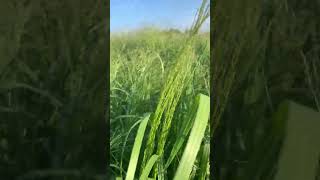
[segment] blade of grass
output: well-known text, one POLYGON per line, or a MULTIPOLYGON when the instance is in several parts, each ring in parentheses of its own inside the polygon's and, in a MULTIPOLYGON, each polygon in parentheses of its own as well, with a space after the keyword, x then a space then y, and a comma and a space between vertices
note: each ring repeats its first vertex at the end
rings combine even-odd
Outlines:
POLYGON ((191 111, 189 115, 190 118, 188 122, 187 120, 187 123, 183 123, 183 125, 182 129, 183 129, 181 134, 175 142, 175 143, 172 149, 169 157, 166 163, 165 168, 166 169, 167 169, 180 150, 184 143, 192 127, 194 120, 193 122, 196 112, 197 112, 198 102, 193 104, 195 105, 194 106, 191 111))
POLYGON ((210 107, 210 99, 209 97, 202 94, 200 94, 198 98, 199 98, 199 105, 197 113, 194 124, 192 129, 185 149, 181 160, 178 168, 175 175, 174 180, 184 180, 188 179, 190 174, 197 155, 200 149, 201 144, 204 137, 209 117, 210 107))
POLYGON ((139 127, 132 151, 128 168, 127 173, 126 179, 124 180, 133 180, 134 178, 135 173, 137 164, 139 158, 140 150, 142 144, 143 138, 146 128, 148 122, 150 117, 150 114, 148 114, 142 121, 139 127))
MULTIPOLYGON (((126 137, 125 136, 125 140, 123 144, 121 155, 120 168, 122 169, 123 167, 123 157, 126 145, 127 142, 130 134, 133 129, 140 123, 141 123, 142 120, 140 120, 138 121, 132 125, 132 127, 130 128, 128 133, 126 137)), ((122 172, 121 170, 120 176, 121 175, 122 178, 122 172)))
POLYGON ((207 176, 208 172, 209 161, 210 149, 210 141, 209 143, 205 143, 203 147, 202 152, 200 164, 200 180, 205 180, 207 176))
POLYGON ((159 156, 157 155, 153 155, 149 160, 146 166, 143 171, 141 177, 140 175, 140 180, 145 180, 149 179, 148 177, 152 168, 157 160, 158 160, 159 156))

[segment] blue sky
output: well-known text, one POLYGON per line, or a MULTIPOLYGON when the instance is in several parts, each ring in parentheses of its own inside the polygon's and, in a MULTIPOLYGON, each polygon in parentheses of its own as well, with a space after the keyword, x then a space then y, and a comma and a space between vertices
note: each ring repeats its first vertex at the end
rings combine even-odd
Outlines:
MULTIPOLYGON (((190 27, 193 21, 195 15, 197 11, 201 4, 201 0, 111 0, 110 3, 111 18, 110 22, 111 26, 111 32, 126 31, 134 30, 140 28, 144 26, 155 26, 163 28, 175 28, 184 29, 190 27)), ((209 21, 207 20, 203 27, 203 30, 209 30, 209 21)))

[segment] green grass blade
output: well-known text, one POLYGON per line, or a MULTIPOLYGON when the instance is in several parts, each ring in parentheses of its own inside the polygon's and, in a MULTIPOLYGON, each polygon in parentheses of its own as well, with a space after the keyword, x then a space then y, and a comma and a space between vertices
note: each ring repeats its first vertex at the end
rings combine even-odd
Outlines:
POLYGON ((197 113, 194 124, 192 129, 185 149, 181 160, 178 168, 175 175, 174 180, 184 180, 188 179, 190 174, 197 155, 200 149, 201 144, 204 137, 206 128, 208 123, 210 108, 210 98, 207 96, 200 94, 199 97, 199 105, 197 113))
MULTIPOLYGON (((130 134, 133 129, 140 123, 141 123, 142 120, 140 120, 138 121, 132 125, 132 126, 129 130, 127 136, 126 135, 125 140, 122 147, 121 158, 120 165, 121 170, 123 168, 122 164, 123 166, 123 157, 126 145, 127 142, 130 134)), ((121 172, 121 178, 122 176, 122 170, 121 172)))
POLYGON ((146 180, 150 179, 148 177, 152 168, 157 160, 158 160, 159 156, 157 155, 153 155, 149 160, 146 166, 143 171, 141 177, 140 175, 140 180, 146 180))
POLYGON ((174 144, 169 157, 165 165, 165 169, 167 169, 172 162, 175 157, 176 157, 180 150, 183 146, 184 143, 187 138, 187 136, 189 133, 193 125, 194 119, 197 111, 197 107, 199 106, 198 102, 196 103, 194 103, 192 110, 189 115, 190 119, 185 123, 183 123, 182 131, 181 134, 176 141, 175 144, 174 144))
POLYGON ((206 178, 208 175, 209 158, 210 154, 210 143, 205 143, 202 148, 202 152, 200 164, 200 180, 206 180, 206 178))
POLYGON ((136 170, 137 163, 139 158, 140 150, 142 144, 143 138, 147 125, 148 122, 150 117, 150 114, 143 119, 139 127, 132 151, 130 159, 130 162, 128 167, 126 179, 124 180, 133 180, 136 170))

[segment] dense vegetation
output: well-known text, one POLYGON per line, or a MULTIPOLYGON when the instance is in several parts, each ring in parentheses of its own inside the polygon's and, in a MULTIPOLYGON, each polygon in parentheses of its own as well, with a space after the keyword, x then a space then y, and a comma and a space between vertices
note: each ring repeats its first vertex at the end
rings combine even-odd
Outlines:
POLYGON ((0 179, 10 180, 18 178, 25 179, 61 179, 65 178, 72 179, 92 179, 100 174, 106 174, 106 124, 104 120, 107 59, 108 35, 106 29, 107 1, 95 0, 39 1, 12 0, 14 1, 1 1, 0 6, 0 100, 0 179))
POLYGON ((184 179, 190 176, 194 179, 206 179, 209 175, 209 144, 208 137, 210 131, 206 130, 206 137, 202 142, 201 129, 193 130, 203 125, 203 136, 206 129, 209 113, 209 52, 210 48, 209 41, 209 33, 196 33, 204 20, 208 17, 209 8, 204 6, 199 11, 198 18, 193 27, 188 32, 181 32, 177 30, 163 30, 152 28, 146 28, 126 34, 111 34, 111 41, 111 116, 111 166, 114 176, 130 179, 131 175, 137 177, 143 174, 150 161, 154 158, 158 158, 151 173, 145 177, 156 177, 160 179, 184 179), (138 122, 142 124, 148 122, 145 141, 140 140, 140 145, 143 141, 142 151, 133 151, 139 138, 139 134, 143 137, 144 132, 141 128, 137 131, 138 122), (187 162, 182 162, 190 157, 183 155, 184 150, 194 153, 195 163, 191 160, 187 162), (133 157, 139 158, 140 153, 140 158, 132 175, 130 166, 133 157), (147 119, 140 121, 149 112, 151 116, 147 115, 147 119), (194 142, 199 142, 198 150, 194 142), (190 140, 194 136, 194 141, 190 140))
MULTIPOLYGON (((111 36, 110 109, 111 139, 110 162, 104 158, 108 151, 106 147, 107 140, 105 119, 105 81, 107 76, 108 23, 107 19, 108 2, 100 0, 39 1, 31 0, 12 0, 0 2, 0 169, 0 179, 64 179, 97 179, 99 174, 105 174, 108 164, 110 163, 113 177, 125 177, 138 130, 144 130, 143 125, 147 124, 143 142, 147 142, 154 117, 149 114, 155 112, 166 84, 177 64, 188 38, 187 33, 174 30, 166 31, 155 29, 145 29, 127 34, 115 34, 111 36)), ((199 94, 210 95, 213 102, 210 133, 213 147, 210 154, 214 171, 209 173, 217 180, 230 180, 271 179, 274 174, 283 136, 283 125, 276 117, 277 112, 281 114, 280 104, 288 99, 320 111, 320 61, 319 57, 320 7, 319 1, 277 0, 266 1, 262 0, 221 0, 212 2, 211 25, 211 66, 209 71, 210 57, 209 33, 196 34, 188 48, 187 57, 193 57, 194 62, 184 74, 188 79, 171 89, 180 100, 175 105, 173 116, 166 118, 171 127, 169 133, 157 133, 154 143, 157 147, 161 138, 163 142, 159 150, 150 152, 163 154, 163 160, 159 164, 165 165, 165 177, 173 179, 180 164, 193 123, 198 122, 197 111, 201 106, 201 98, 195 99, 199 94)), ((209 131, 207 131, 190 176, 196 179, 207 178, 209 174, 208 169, 209 131)), ((145 155, 144 150, 148 149, 144 143, 141 149, 136 174, 141 176, 144 156, 158 161, 157 156, 145 155)), ((163 174, 154 169, 153 174, 163 174)), ((153 126, 160 131, 162 126, 153 126)), ((188 64, 180 63, 182 68, 188 64)))
MULTIPOLYGON (((115 35, 111 36, 111 134, 111 144, 112 164, 117 167, 121 167, 121 159, 125 170, 129 160, 135 133, 131 133, 127 140, 125 139, 130 129, 145 113, 154 112, 159 100, 161 91, 169 74, 173 69, 181 50, 181 46, 186 43, 186 33, 170 32, 149 28, 130 33, 126 35, 115 35)), ((197 35, 192 47, 196 61, 188 75, 190 80, 178 88, 186 87, 186 90, 182 93, 179 104, 176 110, 172 122, 172 127, 168 139, 175 139, 180 132, 183 125, 189 120, 188 116, 195 98, 198 93, 209 94, 209 33, 197 35)), ((165 155, 169 156, 173 141, 168 145, 165 155)), ((118 176, 119 171, 113 168, 118 176)), ((182 73, 184 69, 180 69, 178 73, 182 73)))
POLYGON ((211 16, 211 32, 213 36, 212 43, 212 94, 212 99, 214 103, 214 110, 211 115, 213 145, 214 149, 211 153, 214 166, 213 176, 218 180, 231 179, 247 180, 252 179, 272 179, 278 160, 278 154, 283 136, 284 130, 282 126, 283 122, 279 122, 276 116, 276 112, 281 112, 279 105, 286 100, 291 100, 319 111, 320 89, 320 78, 319 42, 320 22, 319 18, 320 6, 319 1, 274 0, 268 1, 244 0, 245 1, 226 0, 222 1, 214 1, 211 16))

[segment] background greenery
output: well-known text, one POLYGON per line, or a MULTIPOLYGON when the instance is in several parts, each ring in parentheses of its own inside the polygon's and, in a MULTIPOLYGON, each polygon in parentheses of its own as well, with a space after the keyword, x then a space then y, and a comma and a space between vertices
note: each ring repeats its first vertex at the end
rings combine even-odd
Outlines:
MULTIPOLYGON (((183 47, 186 43, 187 34, 178 30, 163 30, 152 28, 146 28, 126 34, 117 33, 111 35, 111 71, 110 75, 111 89, 110 109, 111 113, 110 119, 111 123, 111 165, 114 176, 123 176, 126 172, 137 128, 134 128, 135 123, 144 116, 145 113, 154 112, 160 100, 160 92, 164 89, 166 79, 170 78, 170 74, 174 69, 178 62, 187 63, 187 59, 178 59, 183 47)), ((180 138, 181 132, 190 120, 194 102, 197 94, 201 93, 209 95, 209 52, 210 48, 209 41, 209 33, 199 33, 191 45, 192 50, 195 52, 195 61, 190 72, 187 76, 192 78, 177 88, 187 88, 182 93, 178 106, 175 111, 167 143, 165 147, 164 154, 166 160, 168 159, 175 142, 180 138)), ((173 160, 172 165, 166 169, 166 177, 172 179, 175 172, 179 164, 179 159, 184 151, 180 150, 173 160)), ((138 163, 138 172, 142 170, 141 163, 138 163)), ((195 165, 199 167, 200 158, 195 165)), ((153 142, 156 146, 159 139, 153 142)), ((152 121, 149 127, 153 125, 152 121)), ((183 68, 180 73, 183 73, 183 68)))
MULTIPOLYGON (((1 179, 13 179, 18 176, 27 178, 38 176, 48 176, 57 175, 59 180, 63 174, 78 178, 83 172, 88 178, 106 171, 106 162, 103 158, 107 151, 104 146, 105 136, 103 132, 104 97, 105 89, 104 81, 107 64, 104 60, 107 56, 108 37, 106 17, 107 2, 98 0, 78 1, 74 0, 64 1, 21 1, 1 1, 0 10, 0 174, 1 179)), ((211 77, 212 97, 215 105, 212 115, 213 148, 210 155, 214 161, 212 174, 217 179, 270 179, 274 171, 282 135, 281 126, 272 118, 283 100, 290 99, 318 110, 320 97, 319 64, 319 1, 276 0, 266 1, 246 0, 240 1, 224 0, 212 2, 211 25, 213 36, 211 77)), ((118 78, 125 90, 131 92, 130 96, 120 90, 112 89, 113 98, 122 97, 111 104, 111 114, 121 120, 115 127, 111 149, 113 158, 111 162, 116 165, 122 145, 123 135, 137 117, 133 116, 121 117, 117 113, 141 116, 153 106, 163 83, 162 78, 176 53, 181 35, 173 32, 163 35, 155 36, 146 31, 146 35, 114 40, 114 51, 123 52, 122 46, 129 50, 115 58, 126 59, 127 66, 112 64, 111 81, 118 78), (138 56, 151 57, 136 66, 130 71, 125 68, 138 56), (140 47, 146 51, 141 52, 135 49, 137 41, 145 41, 148 47, 140 47), (152 80, 156 75, 158 80, 154 84, 145 85, 144 77, 152 80), (151 68, 155 75, 141 75, 144 68, 151 68), (126 74, 117 74, 117 68, 126 74), (120 136, 116 137, 116 132, 120 132, 120 136), (130 105, 123 105, 124 100, 130 105), (161 62, 165 65, 163 72, 161 62), (159 47, 160 51, 153 52, 159 47), (143 100, 137 102, 138 97, 143 100)), ((197 92, 208 93, 208 72, 201 68, 208 62, 204 60, 198 65, 193 86, 190 84, 183 102, 189 102, 188 96, 197 92)), ((208 39, 208 33, 204 41, 200 40, 196 52, 201 52, 208 39)), ((181 116, 185 116, 187 103, 180 103, 181 116)), ((208 57, 209 51, 205 50, 204 57, 208 57)), ((130 147, 131 136, 126 147, 130 147)), ((130 150, 125 147, 125 155, 130 150)), ((124 161, 128 161, 128 156, 124 156, 124 161)))
POLYGON ((213 175, 216 180, 225 179, 271 179, 276 169, 280 147, 284 132, 283 123, 276 118, 276 111, 281 113, 285 110, 277 108, 283 101, 289 99, 319 111, 320 87, 319 33, 320 23, 319 17, 320 7, 319 1, 274 0, 268 1, 245 0, 243 1, 226 0, 222 1, 214 1, 211 16, 211 31, 213 36, 212 43, 212 77, 212 98, 214 102, 214 110, 211 115, 214 148, 211 152, 211 157, 214 161, 213 166, 213 175))
POLYGON ((97 0, 87 0, 49 1, 35 0, 29 1, 14 0, 10 1, 1 1, 0 10, 0 101, 0 179, 10 180, 18 177, 22 179, 33 179, 37 177, 44 179, 90 179, 106 173, 106 123, 104 122, 107 60, 107 50, 109 43, 108 38, 107 1, 97 0))

